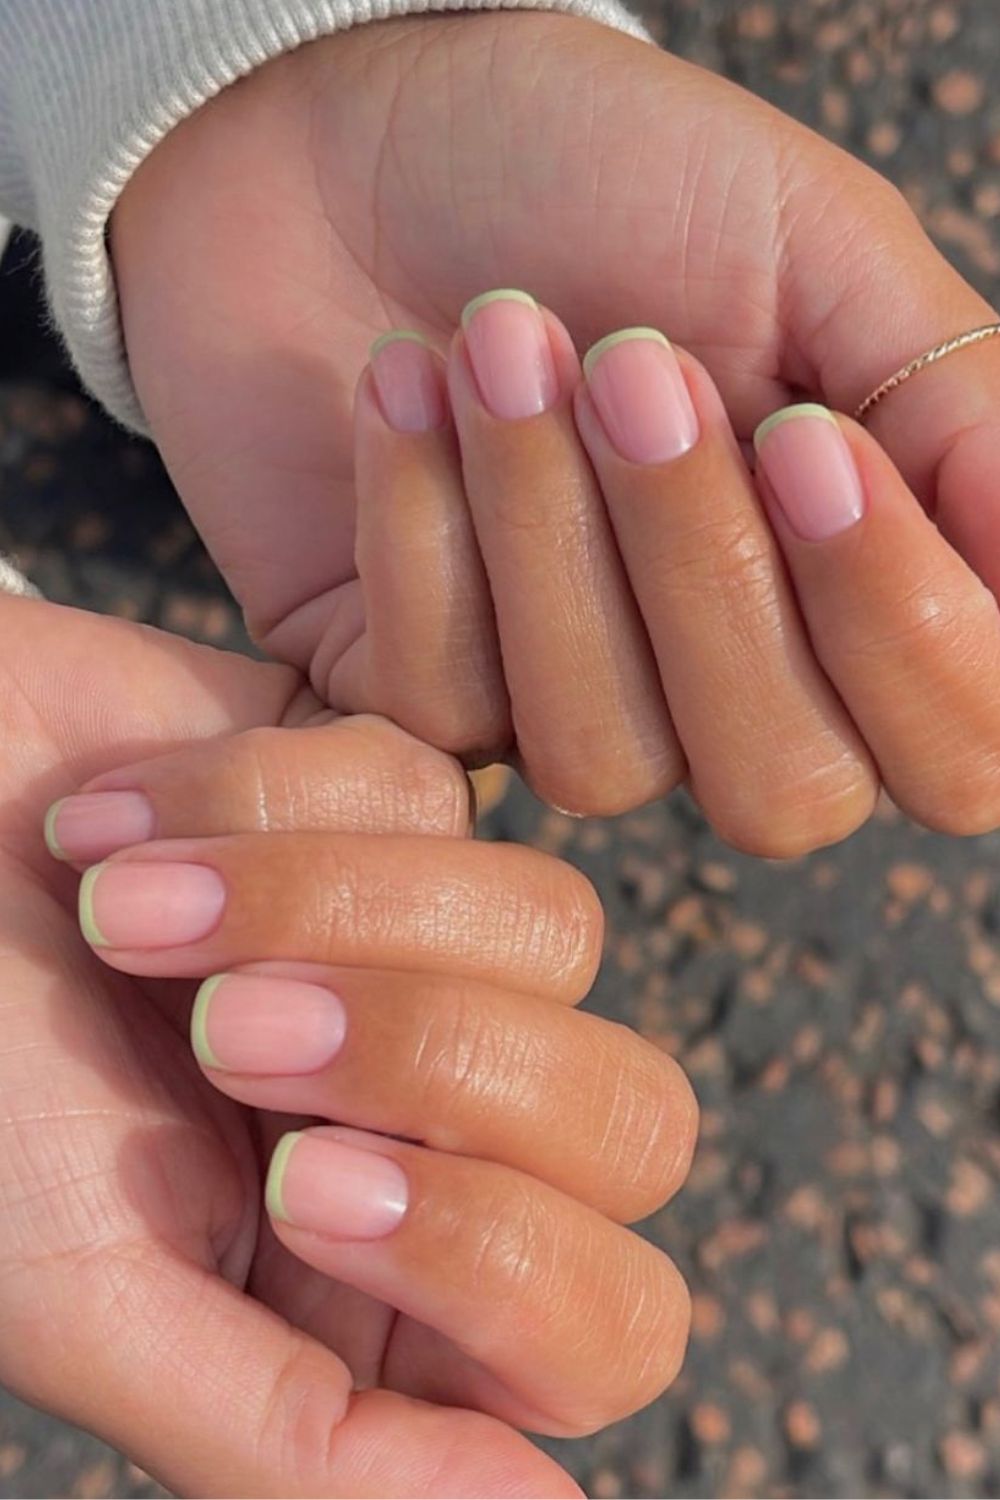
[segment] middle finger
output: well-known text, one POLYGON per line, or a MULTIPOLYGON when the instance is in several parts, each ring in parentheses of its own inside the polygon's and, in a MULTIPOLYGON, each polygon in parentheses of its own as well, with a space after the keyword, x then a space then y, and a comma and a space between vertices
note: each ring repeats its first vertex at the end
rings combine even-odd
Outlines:
POLYGON ((877 776, 863 739, 813 655, 780 555, 716 388, 697 361, 673 349, 657 330, 635 328, 608 337, 590 349, 584 364, 587 383, 577 390, 576 419, 603 489, 626 568, 652 641, 670 711, 689 763, 692 790, 721 836, 750 852, 776 857, 795 855, 846 836, 871 813, 877 789, 877 776))

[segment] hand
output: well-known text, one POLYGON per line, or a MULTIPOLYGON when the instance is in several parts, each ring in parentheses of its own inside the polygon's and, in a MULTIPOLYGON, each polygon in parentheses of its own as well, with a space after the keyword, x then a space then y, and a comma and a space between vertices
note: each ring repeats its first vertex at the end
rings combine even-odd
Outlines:
POLYGON ((509 714, 524 771, 539 795, 580 812, 612 812, 670 789, 685 777, 718 833, 740 848, 772 857, 795 855, 844 836, 870 815, 882 779, 899 805, 921 822, 954 833, 980 833, 1000 823, 1000 702, 981 689, 1000 675, 1000 616, 986 587, 936 530, 874 439, 857 425, 816 406, 792 406, 762 428, 756 485, 731 430, 719 393, 700 364, 643 328, 594 348, 584 377, 564 325, 519 296, 500 294, 479 305, 453 341, 447 364, 412 337, 381 343, 359 385, 356 417, 357 559, 365 606, 365 630, 324 675, 329 695, 343 707, 381 712, 431 742, 467 752, 490 743, 509 714), (514 414, 541 369, 547 385, 545 410, 514 414))
POLYGON ((9 597, 0 601, 5 742, 0 828, 3 960, 0 1378, 16 1392, 122 1447, 177 1492, 205 1495, 576 1495, 566 1475, 507 1425, 525 1420, 546 1431, 577 1432, 649 1400, 677 1367, 686 1328, 686 1294, 670 1263, 614 1222, 653 1207, 681 1181, 691 1149, 694 1105, 676 1066, 626 1031, 569 1008, 588 986, 601 944, 598 906, 585 880, 535 852, 469 843, 467 784, 455 763, 378 720, 327 722, 294 672, 203 649, 132 625, 9 597), (277 1237, 259 1216, 263 1163, 281 1127, 277 1107, 405 1136, 408 1142, 308 1130, 288 1161, 279 1201, 294 1219, 304 1184, 321 1191, 374 1146, 379 1162, 354 1183, 405 1174, 406 1214, 360 1245, 281 1220, 277 1237), (76 926, 74 873, 47 856, 39 833, 43 809, 57 796, 47 831, 62 856, 84 864, 120 849, 85 882, 84 912, 110 936, 142 941, 141 950, 87 949, 76 926), (176 856, 205 892, 222 872, 226 901, 209 937, 184 944, 181 924, 199 911, 162 884, 176 856), (230 970, 199 1012, 199 1040, 232 1070, 201 1076, 187 1042, 191 986, 172 977, 230 970), (302 1051, 339 1038, 331 1063, 309 1072, 302 1051), (583 1068, 591 1081, 585 1111, 570 1084, 583 1068), (641 1304, 641 1338, 621 1340, 641 1304), (309 980, 271 987, 253 973, 309 980), (122 773, 121 762, 170 752, 122 773))
MULTIPOLYGON (((904 359, 949 335, 988 320, 994 314, 932 248, 899 194, 869 170, 728 82, 590 22, 552 14, 481 14, 379 22, 302 48, 232 88, 169 135, 130 183, 113 217, 113 239, 129 357, 154 433, 186 503, 246 610, 253 634, 272 652, 310 672, 320 695, 330 695, 365 621, 354 556, 355 479, 349 430, 353 390, 372 338, 393 326, 415 327, 443 346, 468 298, 490 286, 524 286, 556 311, 579 349, 621 325, 652 323, 701 359, 716 383, 739 438, 747 440, 759 420, 802 390, 847 411, 904 359)), ((994 396, 1000 364, 1000 340, 946 360, 896 392, 876 410, 870 426, 949 541, 990 589, 999 584, 1000 427, 994 396)), ((676 749, 661 737, 661 764, 624 779, 620 798, 640 800, 676 772, 676 749)), ((556 762, 543 787, 556 800, 579 766, 556 762)), ((613 725, 617 706, 611 696, 593 702, 594 719, 613 725)), ((562 589, 552 603, 572 625, 573 599, 562 589)), ((543 716, 545 704, 523 703, 521 716, 543 716)), ((585 622, 594 602, 581 595, 576 612, 585 622)), ((468 674, 472 718, 481 707, 468 674)), ((645 671, 639 651, 626 670, 645 671)))

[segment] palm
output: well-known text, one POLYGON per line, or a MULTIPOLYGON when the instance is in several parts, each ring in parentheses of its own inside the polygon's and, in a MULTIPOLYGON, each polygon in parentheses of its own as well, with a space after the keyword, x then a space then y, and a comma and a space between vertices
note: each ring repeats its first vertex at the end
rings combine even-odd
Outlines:
POLYGON ((561 315, 580 344, 624 322, 659 322, 709 363, 743 436, 791 383, 810 381, 806 324, 836 275, 827 265, 791 336, 778 319, 795 286, 779 282, 780 247, 822 207, 826 216, 810 242, 817 262, 848 237, 857 203, 831 201, 820 172, 835 152, 724 81, 591 25, 557 16, 505 14, 397 21, 331 38, 270 65, 188 121, 148 160, 117 211, 115 242, 130 357, 153 428, 183 497, 261 638, 279 655, 306 668, 321 650, 328 664, 357 632, 352 551, 351 402, 371 338, 391 325, 417 326, 444 344, 467 297, 496 283, 526 286, 561 315))
MULTIPOLYGON (((3 1126, 0 1320, 18 1365, 4 1377, 37 1393, 55 1373, 54 1352, 71 1326, 95 1352, 142 1324, 146 1341, 169 1339, 176 1311, 163 1286, 225 1278, 341 1353, 361 1380, 384 1343, 387 1315, 358 1294, 333 1286, 289 1257, 259 1215, 263 1161, 282 1122, 232 1103, 210 1087, 194 1063, 186 1038, 191 985, 132 980, 101 965, 81 941, 75 919, 75 878, 48 857, 39 833, 46 804, 101 770, 196 738, 278 720, 293 674, 198 648, 133 626, 26 601, 0 598, 0 618, 8 645, 0 671, 7 755, 0 773, 0 897, 4 1008, 0 1082, 5 1101, 3 1126)), ((199 1350, 181 1350, 193 1373, 199 1369, 199 1350)), ((68 1414, 98 1425, 85 1405, 68 1414)))

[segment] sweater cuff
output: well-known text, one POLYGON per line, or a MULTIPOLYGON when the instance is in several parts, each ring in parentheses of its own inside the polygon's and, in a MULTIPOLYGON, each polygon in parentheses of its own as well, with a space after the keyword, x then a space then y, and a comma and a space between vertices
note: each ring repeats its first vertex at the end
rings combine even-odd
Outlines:
POLYGON ((0 213, 40 233, 50 307, 83 382, 120 422, 136 431, 149 432, 127 364, 105 231, 112 209, 133 173, 169 131, 221 90, 269 60, 304 43, 368 21, 416 13, 517 8, 555 10, 590 18, 649 42, 649 32, 615 0, 479 0, 0 0, 0 213))

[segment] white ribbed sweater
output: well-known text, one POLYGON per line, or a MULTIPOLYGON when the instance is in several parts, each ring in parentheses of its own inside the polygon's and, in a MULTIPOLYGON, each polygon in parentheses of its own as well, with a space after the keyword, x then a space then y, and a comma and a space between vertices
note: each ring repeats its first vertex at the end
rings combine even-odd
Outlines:
POLYGON ((113 277, 106 247, 106 225, 115 202, 140 163, 175 125, 228 85, 270 59, 309 40, 364 22, 416 12, 500 8, 551 9, 587 16, 648 40, 647 32, 616 0, 505 0, 502 7, 494 0, 0 0, 0 215, 40 232, 48 293, 54 317, 83 381, 120 421, 143 432, 146 427, 124 356, 113 277))

